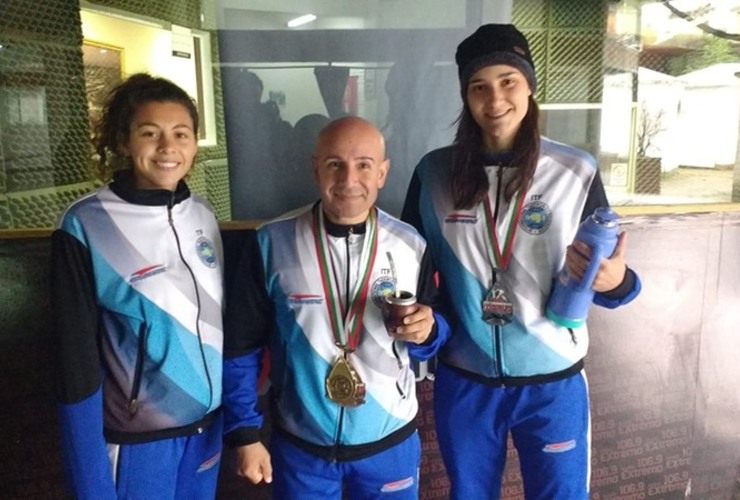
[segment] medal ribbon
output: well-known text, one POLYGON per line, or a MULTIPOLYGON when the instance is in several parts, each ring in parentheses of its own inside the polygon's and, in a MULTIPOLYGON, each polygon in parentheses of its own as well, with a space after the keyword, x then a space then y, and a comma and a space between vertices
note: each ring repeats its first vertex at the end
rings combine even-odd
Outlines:
POLYGON ((362 325, 369 288, 370 276, 376 256, 378 239, 377 220, 377 214, 375 206, 370 210, 367 222, 368 228, 360 260, 366 263, 359 266, 362 270, 359 282, 354 285, 355 290, 345 312, 331 268, 331 258, 324 221, 320 207, 313 212, 313 222, 312 226, 320 273, 331 326, 336 345, 348 352, 353 352, 358 344, 362 329, 362 325))
MULTIPOLYGON (((503 249, 500 247, 496 229, 496 221, 491 209, 491 204, 490 195, 486 195, 485 205, 486 225, 488 240, 492 250, 493 260, 497 269, 506 270, 511 259, 516 232, 523 210, 523 203, 525 196, 525 192, 521 191, 516 194, 512 207, 512 216, 505 236, 503 249)), ((499 187, 496 202, 498 205, 501 194, 501 179, 499 173, 498 185, 499 187)))

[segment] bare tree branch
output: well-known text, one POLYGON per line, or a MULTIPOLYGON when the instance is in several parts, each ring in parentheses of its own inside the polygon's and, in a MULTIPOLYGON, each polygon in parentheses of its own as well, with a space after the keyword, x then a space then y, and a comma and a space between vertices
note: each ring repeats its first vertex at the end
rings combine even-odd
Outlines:
POLYGON ((667 8, 674 14, 679 17, 695 24, 698 28, 707 33, 723 38, 735 41, 740 41, 740 35, 735 33, 729 33, 725 31, 714 28, 703 22, 699 23, 696 23, 696 18, 704 16, 707 12, 712 10, 711 4, 707 4, 696 10, 691 12, 686 12, 682 11, 670 4, 670 0, 662 0, 663 5, 667 8))
POLYGON ((637 144, 637 158, 645 157, 655 138, 659 133, 666 130, 663 124, 663 119, 665 113, 663 109, 652 112, 646 108, 645 103, 642 103, 636 134, 637 144))

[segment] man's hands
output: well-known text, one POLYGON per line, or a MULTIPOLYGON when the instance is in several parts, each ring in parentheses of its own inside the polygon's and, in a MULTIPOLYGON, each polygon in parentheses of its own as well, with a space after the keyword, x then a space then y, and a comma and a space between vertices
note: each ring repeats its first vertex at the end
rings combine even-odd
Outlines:
MULTIPOLYGON (((625 256, 626 252, 627 234, 622 231, 618 236, 617 244, 613 255, 608 259, 602 259, 593 283, 592 288, 595 292, 600 293, 607 292, 615 289, 623 282, 626 270, 625 256)), ((569 274, 580 281, 585 273, 590 261, 591 249, 587 244, 575 240, 573 244, 568 246, 566 252, 566 267, 569 274)))
POLYGON ((416 311, 408 315, 403 318, 403 326, 398 326, 392 336, 397 340, 417 344, 421 344, 426 341, 430 334, 435 321, 431 307, 417 303, 418 307, 416 311))
POLYGON ((250 480, 253 484, 257 484, 261 482, 272 483, 272 469, 269 452, 260 441, 255 443, 243 446, 237 448, 237 457, 236 471, 237 475, 244 477, 250 480))

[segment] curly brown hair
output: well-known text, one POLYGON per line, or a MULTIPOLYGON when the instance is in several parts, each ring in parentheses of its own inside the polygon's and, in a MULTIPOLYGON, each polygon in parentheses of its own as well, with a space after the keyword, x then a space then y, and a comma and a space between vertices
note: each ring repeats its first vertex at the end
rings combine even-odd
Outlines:
POLYGON ((129 140, 130 128, 135 114, 141 106, 151 102, 170 102, 184 105, 193 121, 194 133, 197 138, 199 119, 198 112, 194 101, 183 89, 169 80, 144 73, 138 73, 131 76, 111 91, 105 103, 99 120, 95 125, 93 140, 96 176, 103 182, 109 182, 116 171, 133 169, 129 158, 122 154, 121 149, 129 140))

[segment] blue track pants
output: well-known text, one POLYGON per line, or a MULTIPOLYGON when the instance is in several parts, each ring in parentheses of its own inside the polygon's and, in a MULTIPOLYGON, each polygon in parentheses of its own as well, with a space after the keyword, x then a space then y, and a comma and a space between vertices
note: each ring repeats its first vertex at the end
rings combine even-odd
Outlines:
POLYGON ((150 499, 163 500, 207 500, 214 499, 217 485, 222 447, 222 416, 218 416, 211 425, 200 434, 190 436, 130 445, 109 445, 109 453, 116 468, 116 490, 119 499, 146 500, 150 499))
POLYGON ((418 477, 420 464, 421 448, 418 433, 414 433, 407 439, 395 446, 370 457, 358 460, 345 462, 331 462, 304 451, 274 433, 271 444, 271 456, 273 468, 273 496, 275 500, 299 499, 304 500, 341 500, 343 488, 350 500, 368 500, 373 499, 418 500, 418 477))
POLYGON ((544 384, 500 388, 485 385, 461 376, 439 363, 435 376, 434 398, 435 418, 440 449, 451 484, 451 498, 460 500, 479 499, 497 499, 501 498, 502 478, 505 465, 508 433, 510 432, 519 456, 526 500, 587 500, 590 471, 590 429, 589 402, 585 377, 582 372, 566 379, 544 384))

